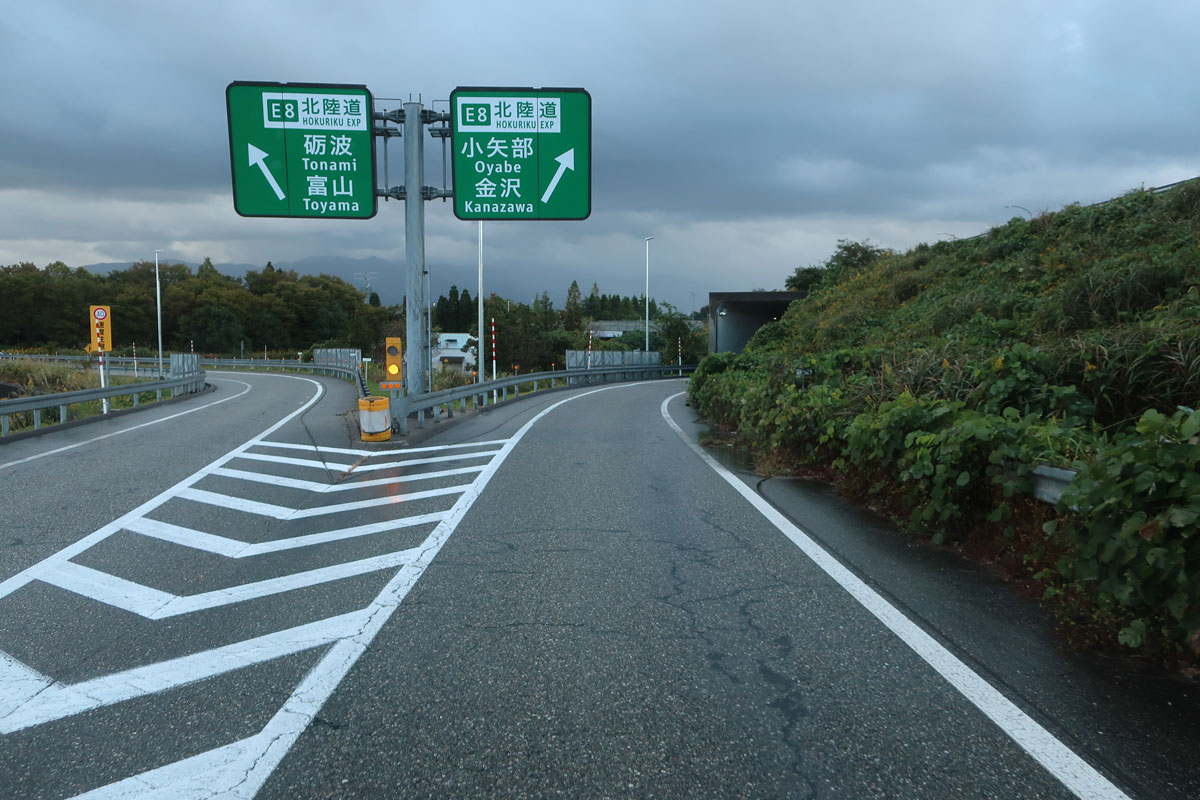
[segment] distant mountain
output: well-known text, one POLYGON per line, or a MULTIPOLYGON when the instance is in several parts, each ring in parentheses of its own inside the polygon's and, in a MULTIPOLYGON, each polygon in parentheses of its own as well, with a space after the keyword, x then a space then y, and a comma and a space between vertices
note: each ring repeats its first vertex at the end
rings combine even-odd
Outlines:
POLYGON ((302 275, 326 274, 338 277, 359 289, 365 289, 364 275, 369 274, 370 289, 379 295, 382 304, 386 306, 403 303, 405 293, 405 278, 403 265, 376 257, 357 258, 337 256, 311 256, 302 259, 273 261, 275 268, 291 269, 302 275))

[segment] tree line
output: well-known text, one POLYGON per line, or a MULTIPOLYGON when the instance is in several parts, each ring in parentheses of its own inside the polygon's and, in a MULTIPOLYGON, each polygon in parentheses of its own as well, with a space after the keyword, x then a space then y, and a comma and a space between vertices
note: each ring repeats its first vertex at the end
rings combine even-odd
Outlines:
MULTIPOLYGON (((573 281, 568 291, 566 305, 559 313, 562 317, 560 326, 565 330, 578 330, 585 319, 598 320, 634 320, 643 319, 645 312, 644 298, 640 297, 600 294, 598 285, 594 283, 588 296, 583 299, 577 281, 573 281)), ((434 324, 443 331, 474 331, 478 312, 477 301, 472 298, 468 290, 460 291, 456 285, 452 285, 447 295, 439 297, 434 307, 434 324)), ((656 299, 650 298, 650 319, 658 320, 659 306, 656 299)), ((550 302, 548 293, 543 292, 542 296, 533 298, 530 305, 544 305, 550 302)))
MULTIPOLYGON (((194 272, 185 264, 160 264, 163 349, 227 355, 260 352, 265 347, 272 353, 303 351, 315 345, 360 347, 368 352, 396 325, 395 311, 380 307, 377 296, 367 303, 356 288, 333 275, 299 275, 293 270, 276 269, 270 262, 261 270, 248 270, 242 278, 222 275, 207 257, 194 272)), ((149 351, 158 344, 154 262, 142 261, 103 276, 56 262, 41 270, 29 262, 0 268, 0 297, 4 298, 7 313, 0 315, 0 343, 15 348, 81 349, 90 340, 88 307, 95 304, 111 306, 114 345, 118 353, 126 353, 135 343, 149 351)))
MULTIPOLYGON (((207 258, 194 271, 183 263, 159 264, 164 350, 223 356, 255 355, 266 350, 273 358, 316 347, 354 347, 381 360, 383 337, 406 335, 404 305, 384 307, 374 293, 368 296, 342 279, 327 274, 303 275, 270 264, 237 277, 223 275, 207 258)), ((90 340, 88 306, 110 305, 115 353, 127 356, 135 343, 147 355, 156 349, 155 263, 143 261, 102 275, 56 262, 42 269, 28 262, 0 268, 0 294, 7 312, 0 316, 0 347, 20 349, 82 350, 90 340)), ((601 294, 595 283, 586 299, 573 280, 564 307, 558 310, 545 290, 527 304, 493 294, 485 299, 484 362, 491 359, 490 321, 495 319, 497 360, 500 370, 540 371, 562 366, 565 350, 588 348, 587 320, 595 319, 640 320, 644 313, 643 298, 601 294)), ((695 363, 707 352, 707 339, 693 331, 682 313, 650 299, 650 315, 659 329, 651 334, 651 350, 661 350, 665 361, 674 361, 682 345, 685 363, 695 363)), ((431 329, 470 333, 472 348, 477 338, 477 300, 454 285, 433 303, 431 329)), ((591 343, 595 349, 635 350, 645 346, 642 330, 612 341, 591 343)))
MULTIPOLYGON (((495 350, 498 369, 505 372, 531 372, 562 368, 565 351, 586 349, 627 351, 640 350, 645 346, 645 332, 640 330, 609 340, 590 339, 585 323, 595 319, 640 320, 645 315, 643 298, 602 295, 595 283, 587 299, 583 298, 577 281, 571 282, 563 309, 556 309, 546 290, 526 304, 493 294, 484 300, 484 364, 491 362, 491 327, 493 320, 496 328, 495 350)), ((676 361, 681 350, 684 363, 694 364, 707 353, 707 334, 694 330, 687 317, 667 303, 660 304, 651 298, 649 314, 657 329, 650 332, 650 350, 662 352, 664 361, 676 361)), ((451 286, 448 296, 440 297, 434 307, 433 330, 469 332, 471 337, 467 347, 473 351, 477 337, 477 304, 471 301, 468 293, 451 286)))

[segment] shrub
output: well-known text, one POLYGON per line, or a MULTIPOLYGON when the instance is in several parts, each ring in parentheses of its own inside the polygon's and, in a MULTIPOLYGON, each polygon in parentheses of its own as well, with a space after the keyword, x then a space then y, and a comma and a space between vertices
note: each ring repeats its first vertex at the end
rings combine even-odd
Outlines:
POLYGON ((1200 437, 1200 412, 1177 412, 1169 417, 1152 410, 1140 417, 1135 434, 1120 439, 1093 461, 1080 464, 1078 473, 1058 507, 1064 518, 1046 524, 1046 532, 1063 540, 1070 550, 1056 565, 1060 576, 1087 596, 1093 597, 1101 609, 1119 614, 1129 622, 1120 633, 1120 642, 1134 648, 1143 645, 1152 631, 1161 630, 1169 641, 1186 641, 1196 650, 1200 624, 1200 437))

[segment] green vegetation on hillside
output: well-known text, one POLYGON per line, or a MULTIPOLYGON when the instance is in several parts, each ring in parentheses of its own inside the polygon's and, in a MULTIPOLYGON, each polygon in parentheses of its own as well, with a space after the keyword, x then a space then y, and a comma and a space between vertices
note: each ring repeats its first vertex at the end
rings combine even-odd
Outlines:
POLYGON ((1200 654, 1200 415, 1192 410, 1200 397, 1200 181, 1190 181, 1162 192, 1136 190, 1108 203, 1017 219, 972 239, 940 242, 897 254, 865 243, 844 242, 823 266, 796 269, 788 287, 810 291, 783 318, 760 329, 742 355, 710 355, 692 379, 691 398, 703 415, 733 431, 775 469, 818 468, 847 489, 939 541, 950 541, 1033 578, 1083 638, 1100 636, 1161 653, 1200 654), (1080 473, 1056 510, 1030 499, 1030 471, 1037 463, 1066 466, 1080 473))

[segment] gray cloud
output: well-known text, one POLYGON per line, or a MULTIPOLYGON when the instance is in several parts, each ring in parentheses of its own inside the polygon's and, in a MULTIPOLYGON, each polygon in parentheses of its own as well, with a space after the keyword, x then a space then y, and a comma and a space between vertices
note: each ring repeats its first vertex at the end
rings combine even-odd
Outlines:
MULTIPOLYGON (((0 20, 0 70, 9 77, 0 111, 0 263, 62 259, 72 264, 141 259, 164 245, 179 259, 310 264, 313 256, 403 258, 403 206, 389 202, 371 222, 243 219, 231 209, 224 89, 233 79, 364 83, 380 98, 444 100, 457 84, 585 86, 594 100, 593 217, 582 223, 488 224, 489 288, 523 299, 546 288, 560 302, 571 279, 607 292, 641 293, 644 236, 654 234, 651 292, 684 307, 710 290, 780 286, 793 266, 820 261, 845 236, 902 248, 942 233, 969 234, 1009 218, 1012 204, 1038 210, 1103 199, 1138 185, 1164 183, 1200 173, 1195 32, 1200 9, 1185 0, 1138 5, 1077 0, 1059 3, 848 0, 839 4, 745 3, 729 8, 682 2, 593 4, 583 9, 552 2, 473 3, 284 2, 179 4, 50 0, 10 8, 0 20)), ((474 291, 475 225, 455 220, 446 204, 428 203, 428 250, 438 293, 453 281, 474 291)), ((440 182, 441 155, 430 141, 426 182, 440 182)), ((401 148, 393 144, 392 183, 399 182, 401 148)))

